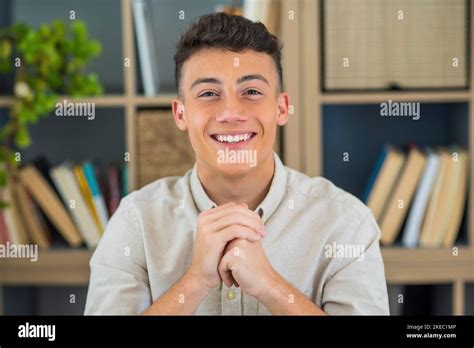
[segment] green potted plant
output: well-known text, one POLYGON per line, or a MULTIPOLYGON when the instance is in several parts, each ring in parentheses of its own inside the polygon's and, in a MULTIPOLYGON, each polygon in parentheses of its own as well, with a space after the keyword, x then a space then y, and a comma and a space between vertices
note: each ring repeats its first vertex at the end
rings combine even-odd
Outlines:
MULTIPOLYGON (((103 89, 94 73, 85 74, 84 69, 87 63, 101 52, 101 44, 97 41, 89 38, 86 25, 80 21, 72 21, 69 26, 63 21, 56 20, 50 24, 43 24, 37 29, 22 23, 18 23, 0 30, 0 78, 4 78, 9 73, 14 72, 13 101, 6 124, 0 129, 0 186, 4 187, 9 176, 14 174, 19 162, 15 160, 15 152, 31 145, 29 126, 50 115, 57 102, 59 95, 66 95, 74 97, 89 96, 102 94, 103 89)), ((1 206, 6 206, 4 201, 1 206)))

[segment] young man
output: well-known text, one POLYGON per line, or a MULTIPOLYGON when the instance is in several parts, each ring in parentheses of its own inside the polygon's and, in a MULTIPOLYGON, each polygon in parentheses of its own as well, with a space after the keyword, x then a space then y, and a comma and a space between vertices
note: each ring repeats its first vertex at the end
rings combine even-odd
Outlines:
POLYGON ((280 43, 263 25, 240 17, 218 13, 201 17, 181 38, 175 56, 178 97, 172 105, 174 119, 178 128, 187 132, 196 156, 195 167, 182 177, 161 179, 125 197, 110 222, 100 243, 91 260, 91 278, 85 314, 209 314, 213 315, 304 314, 389 314, 383 263, 379 248, 380 231, 370 211, 358 200, 322 177, 311 178, 285 167, 272 149, 278 126, 283 126, 288 120, 289 97, 283 90, 280 43))

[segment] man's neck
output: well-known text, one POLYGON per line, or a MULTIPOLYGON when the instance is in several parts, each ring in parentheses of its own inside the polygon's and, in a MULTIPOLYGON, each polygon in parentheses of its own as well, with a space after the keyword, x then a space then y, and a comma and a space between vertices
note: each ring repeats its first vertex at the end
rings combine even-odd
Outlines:
POLYGON ((253 170, 242 176, 230 177, 219 175, 205 164, 197 160, 197 173, 203 187, 210 199, 218 205, 221 205, 231 201, 237 203, 246 203, 251 210, 255 210, 266 196, 269 190, 275 169, 273 154, 263 163, 259 163, 257 170, 253 170))

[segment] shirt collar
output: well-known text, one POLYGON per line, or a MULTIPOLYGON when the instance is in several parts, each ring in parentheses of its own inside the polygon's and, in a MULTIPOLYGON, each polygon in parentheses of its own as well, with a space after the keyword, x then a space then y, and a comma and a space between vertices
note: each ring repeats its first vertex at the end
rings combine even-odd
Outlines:
POLYGON ((211 209, 217 205, 209 198, 202 185, 198 176, 197 171, 197 167, 196 162, 191 172, 190 181, 190 188, 192 196, 197 208, 200 212, 211 209))
MULTIPOLYGON (((265 198, 258 206, 256 210, 261 217, 264 223, 268 220, 275 211, 282 200, 286 191, 287 172, 285 167, 276 153, 274 153, 274 157, 275 169, 270 188, 265 198)), ((191 171, 190 180, 190 188, 193 199, 199 212, 211 209, 217 205, 209 197, 205 191, 199 179, 197 172, 196 163, 191 171)))

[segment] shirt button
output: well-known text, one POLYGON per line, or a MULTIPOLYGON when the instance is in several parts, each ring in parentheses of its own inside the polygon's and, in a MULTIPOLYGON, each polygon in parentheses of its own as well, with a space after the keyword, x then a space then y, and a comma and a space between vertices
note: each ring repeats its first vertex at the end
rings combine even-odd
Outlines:
POLYGON ((230 300, 234 300, 236 297, 236 293, 232 290, 231 290, 227 292, 227 298, 230 300))

